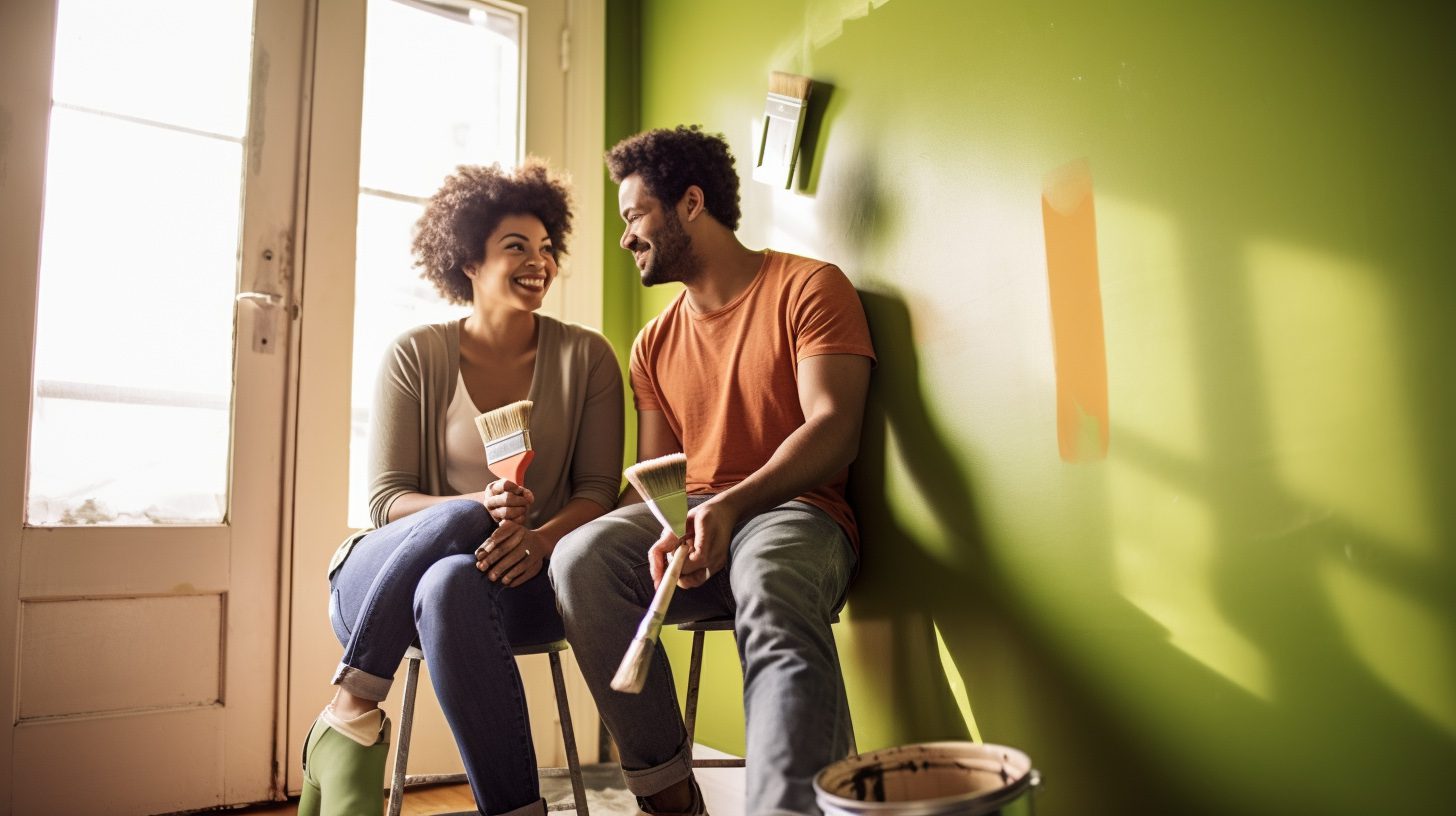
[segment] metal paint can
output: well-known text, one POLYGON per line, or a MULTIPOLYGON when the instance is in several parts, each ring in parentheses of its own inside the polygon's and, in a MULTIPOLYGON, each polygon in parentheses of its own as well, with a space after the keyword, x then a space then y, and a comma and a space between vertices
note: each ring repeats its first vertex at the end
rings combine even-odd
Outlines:
POLYGON ((1041 782, 1026 753, 1006 746, 965 742, 934 742, 893 747, 838 761, 824 768, 814 779, 816 801, 827 816, 988 816, 1020 801, 1029 811, 1031 798, 1028 794, 1041 782))

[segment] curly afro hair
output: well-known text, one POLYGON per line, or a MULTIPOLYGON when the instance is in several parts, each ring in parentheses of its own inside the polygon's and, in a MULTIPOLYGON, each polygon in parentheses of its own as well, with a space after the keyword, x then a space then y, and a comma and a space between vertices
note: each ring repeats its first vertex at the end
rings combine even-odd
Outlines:
POLYGON ((646 131, 621 141, 606 154, 606 161, 613 181, 620 184, 628 176, 639 174, 648 192, 666 206, 674 206, 690 186, 695 184, 703 190, 706 209, 716 220, 732 230, 737 230, 741 216, 739 201, 739 181, 734 165, 734 158, 722 134, 707 134, 697 125, 646 131))
POLYGON ((498 165, 486 166, 460 165, 428 202, 424 213, 416 224, 412 247, 416 266, 421 270, 421 277, 431 282, 445 299, 456 305, 472 302, 472 285, 464 270, 483 262, 486 240, 507 215, 532 214, 541 220, 551 241, 554 257, 564 254, 571 221, 570 197, 565 177, 550 172, 544 162, 530 158, 514 171, 505 171, 498 165))

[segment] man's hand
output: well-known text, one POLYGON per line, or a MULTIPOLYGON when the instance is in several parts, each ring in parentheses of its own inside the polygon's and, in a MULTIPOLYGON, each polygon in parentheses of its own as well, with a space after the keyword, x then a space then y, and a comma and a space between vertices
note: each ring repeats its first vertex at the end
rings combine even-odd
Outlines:
POLYGON ((491 517, 498 522, 510 520, 519 522, 524 519, 535 497, 531 490, 506 479, 499 479, 490 483, 480 495, 480 501, 490 513, 491 517))
POLYGON ((733 531, 738 521, 738 510, 721 494, 690 510, 687 517, 686 534, 681 541, 669 531, 665 531, 649 551, 654 587, 660 582, 665 571, 668 559, 680 543, 688 544, 689 552, 677 584, 680 589, 691 589, 702 585, 713 575, 726 569, 733 531))

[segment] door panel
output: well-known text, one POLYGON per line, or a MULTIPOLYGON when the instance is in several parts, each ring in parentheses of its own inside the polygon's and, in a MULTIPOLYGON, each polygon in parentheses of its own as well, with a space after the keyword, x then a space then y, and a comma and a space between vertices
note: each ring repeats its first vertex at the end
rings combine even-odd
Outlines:
POLYGON ((0 368, 12 376, 0 399, 0 702, 13 731, 0 747, 0 813, 155 813, 265 800, 274 794, 274 717, 278 703, 278 563, 291 309, 288 305, 306 6, 285 0, 214 4, 153 0, 130 2, 15 0, 0 9, 0 190, 7 298, 0 299, 0 368), (189 71, 208 25, 232 29, 247 65, 231 72, 189 71), (204 445, 187 431, 201 414, 222 423, 202 464, 217 477, 174 479, 177 489, 155 490, 189 466, 204 445), (208 193, 201 177, 231 163, 236 201, 208 193), (215 362, 194 365, 192 353, 205 344, 223 350, 215 362), (87 468, 110 456, 114 472, 89 477, 87 468), (232 300, 238 292, 271 292, 273 298, 232 300))

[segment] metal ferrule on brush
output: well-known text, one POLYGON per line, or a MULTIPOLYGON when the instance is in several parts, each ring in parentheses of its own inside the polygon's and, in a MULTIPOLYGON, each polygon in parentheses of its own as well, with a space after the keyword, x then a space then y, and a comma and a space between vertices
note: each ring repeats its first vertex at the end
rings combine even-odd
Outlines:
POLYGON ((659 631, 664 619, 664 615, 661 611, 645 617, 640 624, 634 639, 641 640, 656 640, 656 631, 659 631))
POLYGON ((524 429, 494 440, 486 444, 486 455, 488 464, 492 464, 523 453, 531 448, 529 431, 524 429))

